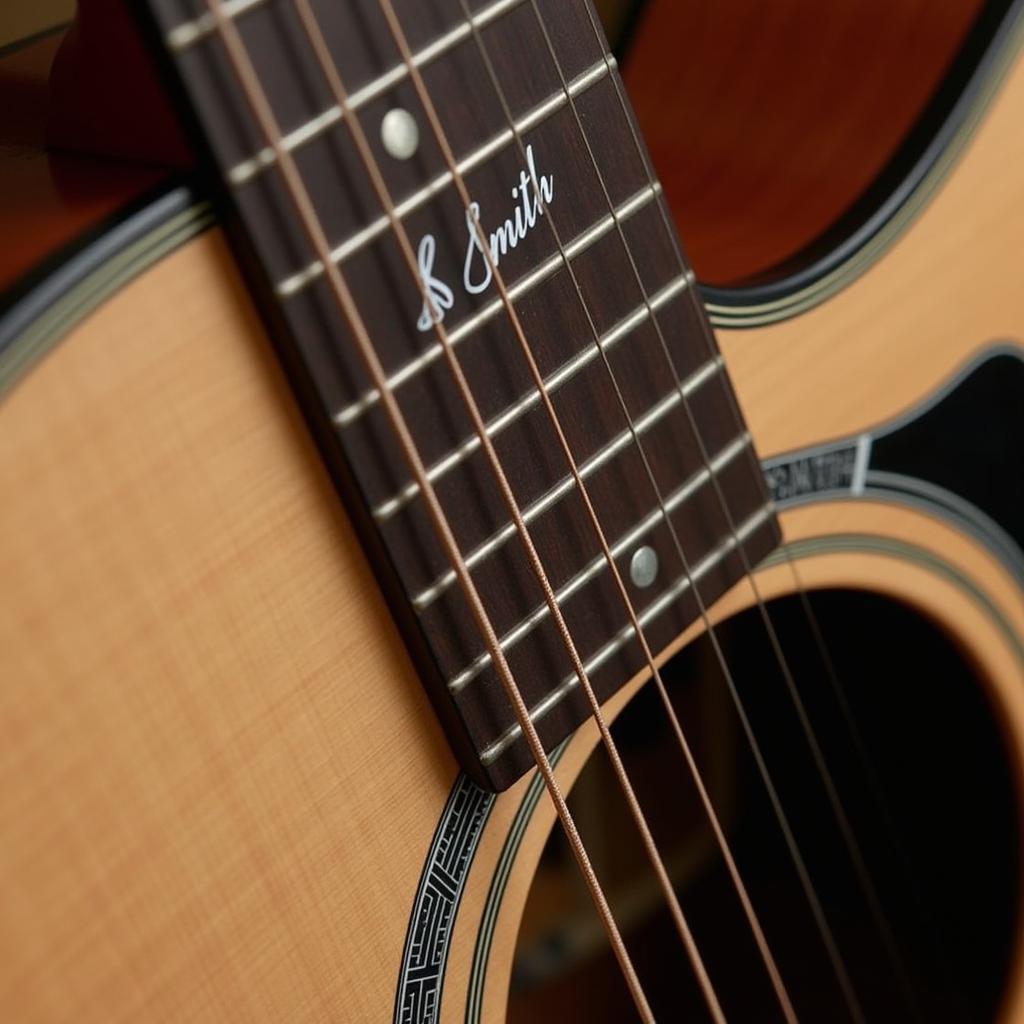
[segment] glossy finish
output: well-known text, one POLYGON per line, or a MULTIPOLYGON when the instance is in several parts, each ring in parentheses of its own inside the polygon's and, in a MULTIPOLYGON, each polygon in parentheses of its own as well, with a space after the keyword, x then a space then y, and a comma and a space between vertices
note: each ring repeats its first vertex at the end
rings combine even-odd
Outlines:
POLYGON ((715 286, 741 283, 778 269, 826 231, 876 178, 921 114, 983 5, 982 0, 957 0, 939 5, 923 0, 845 0, 821 5, 789 0, 765 4, 754 0, 702 3, 697 0, 653 0, 645 5, 623 60, 624 75, 649 147, 695 269, 702 280, 715 286))

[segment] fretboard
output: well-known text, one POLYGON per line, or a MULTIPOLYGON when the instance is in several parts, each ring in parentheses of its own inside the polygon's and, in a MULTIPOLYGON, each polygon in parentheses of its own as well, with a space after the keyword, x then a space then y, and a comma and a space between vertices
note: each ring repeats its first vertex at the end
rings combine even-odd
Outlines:
MULTIPOLYGON (((566 649, 452 374, 434 323, 440 322, 465 375, 596 694, 604 700, 645 667, 643 651, 519 345, 513 320, 498 291, 493 262, 509 294, 651 651, 658 653, 778 542, 778 530, 753 448, 621 90, 615 66, 582 0, 473 0, 471 22, 459 0, 392 0, 490 247, 487 259, 377 0, 312 4, 348 101, 339 105, 290 0, 224 0, 222 9, 237 30, 338 267, 355 299, 395 399, 542 740, 549 748, 577 727, 589 713, 566 649), (417 257, 418 281, 401 257, 395 231, 361 161, 348 121, 363 126, 392 203, 417 257)), ((158 33, 170 53, 235 219, 237 236, 305 412, 372 557, 456 751, 475 778, 503 789, 532 763, 481 632, 345 316, 299 217, 277 154, 254 117, 205 0, 150 0, 158 33)))

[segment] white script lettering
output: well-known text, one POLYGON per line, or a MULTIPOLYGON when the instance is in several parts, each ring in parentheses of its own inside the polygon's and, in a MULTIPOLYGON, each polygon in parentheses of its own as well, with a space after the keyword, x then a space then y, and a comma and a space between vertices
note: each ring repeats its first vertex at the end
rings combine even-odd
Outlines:
MULTIPOLYGON (((471 202, 466 212, 466 222, 468 239, 463 271, 463 286, 468 294, 476 295, 486 290, 492 282, 494 270, 505 256, 519 245, 536 225, 554 196, 554 176, 538 174, 532 144, 526 148, 527 168, 520 171, 519 181, 511 191, 512 198, 518 203, 512 214, 487 237, 487 250, 479 203, 471 202)), ((434 237, 426 234, 420 242, 419 273, 429 300, 425 302, 417 324, 421 331, 430 330, 433 325, 443 320, 446 311, 452 308, 454 300, 451 289, 433 275, 434 237)))
POLYGON ((418 265, 420 277, 427 296, 417 323, 419 331, 429 331, 433 325, 443 320, 446 311, 452 308, 454 301, 454 296, 450 287, 433 275, 433 267, 436 249, 436 243, 433 235, 427 234, 421 240, 418 251, 418 265))

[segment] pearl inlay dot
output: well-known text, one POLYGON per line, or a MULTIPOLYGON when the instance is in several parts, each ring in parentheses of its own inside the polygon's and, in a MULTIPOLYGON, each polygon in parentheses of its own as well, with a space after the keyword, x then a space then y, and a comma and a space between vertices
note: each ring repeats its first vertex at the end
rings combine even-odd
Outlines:
POLYGON ((659 565, 657 554, 651 546, 643 546, 633 554, 630 564, 630 576, 635 586, 642 589, 650 586, 656 579, 659 565))
POLYGON ((404 160, 409 158, 417 151, 419 139, 419 130, 416 121, 408 111, 402 108, 394 108, 385 115, 381 124, 381 137, 385 149, 394 159, 404 160))

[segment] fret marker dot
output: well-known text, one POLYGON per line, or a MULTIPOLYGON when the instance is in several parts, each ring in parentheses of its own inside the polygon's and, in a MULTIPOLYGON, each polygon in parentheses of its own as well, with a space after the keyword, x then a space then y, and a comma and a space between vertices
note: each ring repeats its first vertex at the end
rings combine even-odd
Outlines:
POLYGON ((384 116, 381 126, 381 137, 385 149, 394 159, 405 160, 413 156, 418 147, 419 133, 416 121, 408 111, 402 108, 394 108, 384 116))
POLYGON ((642 546, 633 554, 630 564, 630 576, 635 586, 642 589, 650 586, 656 579, 659 567, 657 553, 649 546, 642 546))

